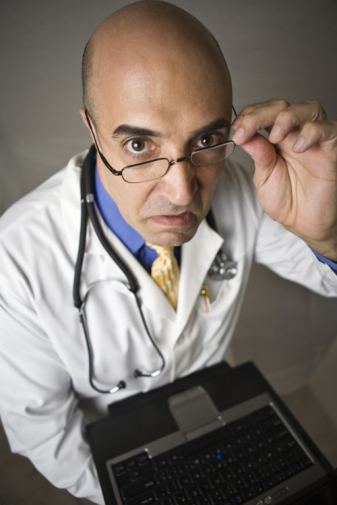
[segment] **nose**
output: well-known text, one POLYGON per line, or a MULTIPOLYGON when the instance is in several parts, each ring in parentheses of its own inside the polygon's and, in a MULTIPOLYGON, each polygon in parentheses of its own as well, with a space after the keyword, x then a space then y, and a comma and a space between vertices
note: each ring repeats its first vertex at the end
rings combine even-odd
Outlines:
POLYGON ((184 157, 185 158, 180 158, 171 163, 171 165, 167 173, 164 177, 165 181, 165 185, 166 195, 170 202, 175 205, 184 207, 192 203, 193 197, 198 188, 198 184, 195 172, 195 168, 191 163, 188 158, 184 157))

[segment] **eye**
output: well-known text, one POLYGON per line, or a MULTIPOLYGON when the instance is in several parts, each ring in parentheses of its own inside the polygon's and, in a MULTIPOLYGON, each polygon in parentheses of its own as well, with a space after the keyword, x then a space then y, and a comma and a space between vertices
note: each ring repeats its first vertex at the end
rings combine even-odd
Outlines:
POLYGON ((197 149, 204 148, 205 148, 213 146, 219 144, 222 140, 218 134, 206 134, 200 138, 196 144, 197 149))
POLYGON ((141 139, 133 139, 129 141, 128 141, 126 145, 130 151, 130 152, 135 153, 139 153, 143 152, 146 148, 147 143, 145 140, 141 139))

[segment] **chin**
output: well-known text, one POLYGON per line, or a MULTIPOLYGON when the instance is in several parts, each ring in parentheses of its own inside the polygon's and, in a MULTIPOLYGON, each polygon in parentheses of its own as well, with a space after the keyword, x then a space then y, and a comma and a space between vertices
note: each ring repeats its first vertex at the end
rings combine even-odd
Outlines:
POLYGON ((176 247, 180 246, 189 241, 193 238, 196 232, 198 227, 193 227, 193 230, 189 230, 188 232, 168 231, 163 232, 155 234, 151 234, 151 237, 146 239, 151 243, 162 246, 171 246, 176 247))

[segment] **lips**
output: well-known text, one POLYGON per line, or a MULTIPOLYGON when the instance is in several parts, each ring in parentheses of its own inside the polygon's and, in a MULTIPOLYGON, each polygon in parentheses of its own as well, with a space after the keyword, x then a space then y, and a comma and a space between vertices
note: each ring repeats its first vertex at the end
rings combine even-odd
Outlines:
POLYGON ((158 224, 166 226, 175 227, 181 227, 190 225, 195 217, 193 213, 188 211, 178 215, 163 215, 153 216, 151 219, 158 224))

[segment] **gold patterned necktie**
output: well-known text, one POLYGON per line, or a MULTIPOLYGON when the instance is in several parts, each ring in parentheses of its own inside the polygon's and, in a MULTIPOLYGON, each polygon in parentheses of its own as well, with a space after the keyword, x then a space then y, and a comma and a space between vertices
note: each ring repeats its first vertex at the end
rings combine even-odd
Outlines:
POLYGON ((180 276, 179 267, 176 259, 174 255, 174 246, 159 246, 146 242, 146 245, 157 251, 158 257, 154 262, 151 269, 151 276, 162 290, 175 310, 176 310, 178 301, 179 280, 180 276))

